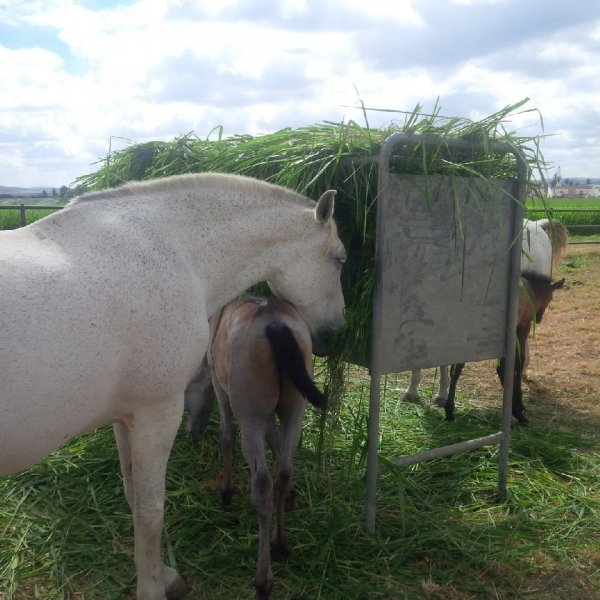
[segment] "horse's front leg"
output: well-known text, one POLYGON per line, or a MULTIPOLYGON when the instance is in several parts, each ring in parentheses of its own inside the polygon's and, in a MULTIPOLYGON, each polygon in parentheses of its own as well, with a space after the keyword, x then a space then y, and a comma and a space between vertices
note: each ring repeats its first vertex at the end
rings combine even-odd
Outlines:
MULTIPOLYGON (((519 364, 520 358, 516 355, 515 362, 512 397, 512 415, 521 423, 528 423, 528 419, 525 415, 525 408, 522 401, 522 389, 521 385, 522 373, 522 368, 519 364)), ((499 378, 503 387, 504 387, 504 377, 505 359, 503 356, 500 360, 496 369, 499 378)))
POLYGON ((433 399, 433 404, 440 407, 445 407, 448 399, 449 393, 449 388, 450 382, 449 371, 450 369, 448 365, 443 365, 439 367, 440 376, 439 389, 437 396, 433 399))
POLYGON ((411 371, 409 387, 405 393, 402 399, 408 402, 419 402, 420 398, 419 397, 418 389, 421 379, 421 369, 411 371))
POLYGON ((526 358, 527 333, 524 338, 522 332, 519 336, 519 340, 520 344, 517 350, 515 358, 515 365, 513 385, 512 410, 513 416, 521 423, 528 423, 529 421, 525 414, 525 408, 522 399, 522 379, 526 358))
POLYGON ((131 469, 133 485, 133 512, 135 547, 134 551, 137 575, 137 600, 175 600, 181 598, 188 589, 176 570, 163 564, 161 560, 161 539, 164 515, 165 481, 167 462, 180 423, 183 410, 183 396, 173 400, 147 406, 135 411, 127 429, 127 435, 131 457, 131 469))
POLYGON ((457 383, 464 367, 465 363, 459 363, 451 366, 450 371, 450 381, 447 399, 444 406, 447 421, 454 421, 455 396, 457 383))

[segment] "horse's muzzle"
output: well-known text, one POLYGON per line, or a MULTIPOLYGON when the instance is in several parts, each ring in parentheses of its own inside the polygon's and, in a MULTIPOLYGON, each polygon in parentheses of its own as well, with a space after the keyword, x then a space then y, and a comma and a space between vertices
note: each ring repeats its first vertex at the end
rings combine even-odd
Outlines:
POLYGON ((312 353, 317 356, 322 357, 328 356, 334 348, 338 347, 340 343, 341 333, 341 328, 324 328, 317 331, 316 334, 311 333, 312 347, 312 353))

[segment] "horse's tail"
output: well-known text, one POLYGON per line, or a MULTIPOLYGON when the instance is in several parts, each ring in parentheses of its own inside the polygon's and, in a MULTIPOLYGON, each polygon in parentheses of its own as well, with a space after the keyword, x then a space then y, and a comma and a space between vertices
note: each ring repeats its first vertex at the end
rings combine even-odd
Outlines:
POLYGON ((552 250, 552 263, 553 269, 557 267, 567 248, 569 235, 567 227, 558 220, 553 220, 543 219, 536 222, 542 227, 542 228, 551 240, 552 250))
POLYGON ((280 322, 272 321, 265 328, 265 334, 272 346, 279 373, 285 372, 299 391, 310 403, 319 408, 325 408, 327 404, 326 397, 315 385, 307 370, 303 353, 291 329, 280 322))

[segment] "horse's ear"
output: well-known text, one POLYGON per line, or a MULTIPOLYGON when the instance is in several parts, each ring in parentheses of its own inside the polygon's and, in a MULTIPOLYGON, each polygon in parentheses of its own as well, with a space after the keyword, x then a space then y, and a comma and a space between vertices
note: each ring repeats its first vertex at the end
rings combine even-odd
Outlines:
POLYGON ((315 215, 318 222, 324 224, 328 223, 332 218, 334 210, 334 199, 336 194, 336 190, 328 190, 320 198, 315 209, 315 215))
POLYGON ((562 288, 565 282, 565 278, 562 278, 561 280, 554 282, 551 286, 552 290, 554 290, 562 288))

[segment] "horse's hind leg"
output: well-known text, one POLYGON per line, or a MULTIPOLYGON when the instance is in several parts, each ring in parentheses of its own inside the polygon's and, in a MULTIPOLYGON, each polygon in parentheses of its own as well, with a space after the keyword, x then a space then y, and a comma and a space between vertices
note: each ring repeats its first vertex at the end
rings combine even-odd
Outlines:
POLYGON ((256 592, 259 599, 268 598, 271 592, 273 581, 270 552, 270 530, 273 507, 273 482, 267 466, 265 455, 265 428, 258 421, 240 421, 241 443, 244 456, 251 473, 251 491, 253 503, 257 514, 259 526, 259 543, 258 560, 255 579, 256 592))
POLYGON ((161 539, 164 514, 165 480, 167 463, 174 439, 181 421, 183 406, 183 397, 151 405, 135 413, 128 429, 121 429, 119 435, 126 431, 129 443, 133 489, 132 507, 134 524, 135 558, 137 573, 137 600, 176 600, 185 594, 187 587, 176 570, 163 564, 161 560, 161 539))

